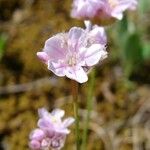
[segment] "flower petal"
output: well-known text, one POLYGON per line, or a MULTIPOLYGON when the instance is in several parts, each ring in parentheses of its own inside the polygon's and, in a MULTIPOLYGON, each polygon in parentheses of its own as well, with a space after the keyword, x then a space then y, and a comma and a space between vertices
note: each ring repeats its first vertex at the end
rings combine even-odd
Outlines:
POLYGON ((105 47, 102 45, 98 44, 94 44, 91 46, 85 51, 83 55, 84 55, 83 61, 84 60, 86 65, 88 66, 92 66, 98 63, 99 61, 104 59, 105 57, 106 59, 107 53, 105 50, 105 47))
POLYGON ((45 140, 44 138, 41 142, 41 148, 42 150, 46 150, 49 146, 51 142, 51 139, 47 138, 45 140))
POLYGON ((66 128, 62 129, 60 129, 56 130, 57 133, 62 135, 63 134, 69 134, 70 132, 70 130, 66 128))
POLYGON ((120 20, 123 18, 123 12, 128 9, 134 10, 135 9, 137 5, 137 1, 135 0, 120 0, 117 6, 112 10, 111 15, 116 18, 120 20))
POLYGON ((29 147, 34 150, 39 150, 41 146, 39 141, 35 140, 31 140, 29 144, 29 147))
POLYGON ((87 33, 88 32, 92 29, 92 25, 91 21, 87 20, 84 21, 84 22, 86 29, 87 33))
POLYGON ((42 61, 45 63, 47 63, 49 58, 48 55, 44 52, 37 52, 37 57, 42 61))
POLYGON ((66 128, 72 124, 75 120, 73 117, 70 117, 66 119, 63 121, 63 127, 66 128))
POLYGON ((82 40, 81 39, 84 35, 85 37, 85 30, 81 29, 83 28, 76 27, 72 27, 69 32, 68 35, 68 50, 71 52, 76 52, 77 51, 79 46, 80 46, 82 40))
POLYGON ((106 45, 107 41, 107 38, 104 28, 99 26, 95 25, 91 31, 89 33, 89 37, 93 39, 95 44, 101 44, 106 45))
POLYGON ((53 127, 53 123, 51 122, 51 118, 45 117, 46 118, 39 119, 38 123, 37 124, 39 128, 44 129, 48 129, 48 128, 52 129, 53 127))
POLYGON ((52 115, 57 118, 62 118, 64 116, 65 112, 64 110, 59 109, 55 109, 51 112, 51 116, 52 115))
POLYGON ((66 67, 65 74, 67 77, 73 80, 75 80, 80 83, 83 83, 87 81, 88 79, 87 75, 84 71, 82 67, 76 66, 74 67, 66 67))
POLYGON ((45 108, 42 108, 38 109, 39 118, 40 117, 42 118, 49 115, 49 113, 45 108))
POLYGON ((46 52, 49 57, 49 59, 54 60, 63 59, 65 57, 66 51, 66 41, 65 41, 66 39, 65 34, 58 34, 50 38, 45 42, 45 46, 43 50, 45 52, 46 52))
POLYGON ((103 1, 99 0, 85 0, 87 1, 83 0, 74 0, 73 7, 71 14, 72 17, 77 18, 83 18, 85 19, 94 17, 96 13, 101 7, 101 6, 103 3, 103 1))
POLYGON ((32 141, 32 139, 37 140, 42 140, 44 138, 45 134, 43 130, 39 129, 37 129, 33 130, 30 134, 29 137, 32 141))
POLYGON ((48 69, 52 71, 52 72, 58 76, 62 77, 65 76, 64 72, 66 65, 58 62, 54 62, 48 61, 48 69))
POLYGON ((113 12, 111 13, 112 17, 117 18, 119 20, 121 20, 123 17, 123 13, 121 12, 113 12))

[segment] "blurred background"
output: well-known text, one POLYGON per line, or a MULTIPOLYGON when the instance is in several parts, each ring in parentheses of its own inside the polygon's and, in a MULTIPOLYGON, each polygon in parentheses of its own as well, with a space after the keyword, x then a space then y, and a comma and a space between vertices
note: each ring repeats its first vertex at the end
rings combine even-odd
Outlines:
MULTIPOLYGON (((45 40, 57 33, 67 31, 73 26, 79 26, 84 27, 83 22, 71 18, 70 15, 72 0, 0 0, 0 150, 28 150, 28 136, 31 130, 35 129, 38 118, 37 109, 45 106, 49 110, 59 107, 66 111, 66 116, 73 115, 72 108, 72 101, 70 93, 70 80, 65 78, 57 78, 54 74, 47 70, 46 66, 37 59, 36 52, 42 50, 45 40)), ((107 51, 109 52, 109 56, 102 64, 95 67, 96 77, 94 86, 92 106, 92 112, 90 118, 90 125, 88 131, 88 150, 150 150, 150 18, 150 0, 139 0, 138 10, 134 12, 126 12, 122 21, 118 21, 106 28, 108 39, 107 51)), ((80 118, 81 122, 85 120, 88 83, 80 85, 80 118)), ((72 132, 66 140, 65 150, 72 150, 75 145, 75 135, 72 126, 72 132)), ((81 134, 84 127, 81 123, 81 134)))

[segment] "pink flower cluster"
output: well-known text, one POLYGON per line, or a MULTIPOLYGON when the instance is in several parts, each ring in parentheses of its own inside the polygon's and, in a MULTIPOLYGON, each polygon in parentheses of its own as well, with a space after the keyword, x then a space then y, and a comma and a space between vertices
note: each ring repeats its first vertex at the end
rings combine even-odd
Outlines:
POLYGON ((73 5, 73 7, 71 15, 72 17, 80 19, 89 19, 96 18, 102 20, 106 20, 104 21, 114 18, 121 20, 123 17, 123 12, 128 9, 134 10, 136 8, 137 4, 137 0, 74 0, 73 5))
POLYGON ((29 147, 33 150, 50 150, 48 149, 55 150, 60 150, 64 145, 66 137, 66 135, 70 133, 70 131, 67 127, 71 125, 74 121, 74 118, 70 117, 62 121, 62 117, 63 117, 65 112, 64 111, 60 109, 56 109, 54 110, 50 113, 44 108, 42 108, 38 110, 40 119, 39 120, 37 124, 38 126, 38 128, 32 131, 29 137, 30 139, 29 147))
POLYGON ((106 46, 107 38, 106 40, 106 35, 103 27, 95 26, 92 27, 90 23, 86 22, 87 29, 83 29, 79 27, 73 27, 66 33, 60 33, 50 38, 45 42, 45 46, 44 47, 43 52, 38 52, 37 55, 42 61, 48 65, 48 69, 58 76, 62 77, 65 76, 80 83, 84 83, 88 80, 87 73, 87 72, 91 67, 95 65, 100 61, 107 57, 106 46))

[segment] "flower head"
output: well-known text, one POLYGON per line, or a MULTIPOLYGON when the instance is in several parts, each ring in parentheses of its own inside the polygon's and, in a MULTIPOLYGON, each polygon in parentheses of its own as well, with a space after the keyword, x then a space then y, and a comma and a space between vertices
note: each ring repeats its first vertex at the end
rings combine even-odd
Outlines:
POLYGON ((67 128, 74 122, 74 118, 70 117, 62 121, 62 117, 64 116, 64 111, 60 109, 55 109, 50 113, 45 109, 43 108, 38 110, 40 119, 39 119, 38 123, 38 128, 37 128, 31 132, 30 137, 29 136, 30 140, 29 147, 33 150, 46 150, 50 149, 55 150, 60 150, 64 145, 66 137, 66 135, 70 133, 70 130, 67 128))
POLYGON ((123 17, 123 12, 128 9, 134 10, 136 8, 137 4, 137 0, 74 0, 73 4, 73 8, 71 14, 72 17, 80 19, 88 19, 99 20, 101 23, 106 22, 110 22, 115 19, 117 19, 121 20, 123 17))
POLYGON ((67 76, 67 77, 80 83, 84 83, 88 80, 87 73, 85 69, 86 68, 90 68, 95 65, 106 57, 107 53, 105 49, 106 49, 106 37, 105 33, 104 28, 96 26, 92 27, 87 26, 87 29, 83 29, 78 27, 73 27, 66 33, 60 33, 50 38, 45 42, 45 46, 44 47, 43 52, 38 52, 37 55, 42 61, 48 65, 48 69, 58 76, 62 77, 63 76, 67 76))

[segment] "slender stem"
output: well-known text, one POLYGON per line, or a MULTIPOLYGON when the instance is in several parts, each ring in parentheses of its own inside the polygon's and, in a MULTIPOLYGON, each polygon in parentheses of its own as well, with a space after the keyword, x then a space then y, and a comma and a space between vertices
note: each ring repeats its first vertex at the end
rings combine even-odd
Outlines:
POLYGON ((72 80, 72 93, 73 99, 74 109, 74 113, 76 121, 75 123, 76 127, 75 131, 76 133, 76 150, 80 150, 80 143, 79 128, 79 120, 78 107, 79 107, 78 104, 78 83, 76 81, 72 80))
POLYGON ((84 127, 82 141, 83 139, 82 150, 86 150, 87 148, 87 139, 88 135, 87 137, 88 133, 88 130, 90 118, 90 114, 92 109, 92 103, 93 91, 94 87, 95 75, 95 71, 94 69, 91 73, 89 84, 88 91, 87 102, 86 106, 87 110, 87 114, 84 127))

